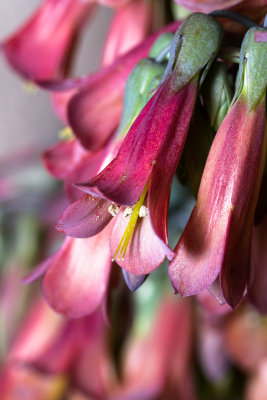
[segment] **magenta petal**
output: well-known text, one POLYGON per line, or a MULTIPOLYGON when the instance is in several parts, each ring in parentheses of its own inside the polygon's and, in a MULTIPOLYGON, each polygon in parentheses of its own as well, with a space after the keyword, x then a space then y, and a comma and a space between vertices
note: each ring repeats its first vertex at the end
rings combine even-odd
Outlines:
POLYGON ((216 135, 210 151, 202 178, 197 201, 187 225, 175 249, 177 254, 170 264, 169 273, 173 285, 183 296, 195 294, 211 285, 221 271, 220 277, 223 294, 228 304, 234 307, 239 303, 243 296, 249 279, 251 264, 251 238, 254 215, 265 156, 266 139, 264 134, 265 104, 263 100, 252 113, 248 111, 245 96, 242 95, 228 113, 216 135))
POLYGON ((58 252, 57 257, 53 259, 47 271, 42 283, 42 288, 45 298, 53 309, 71 318, 77 318, 93 312, 102 302, 106 293, 111 263, 108 241, 110 234, 111 228, 107 227, 103 232, 89 239, 79 239, 67 238, 58 252))
MULTIPOLYGON (((119 259, 119 255, 115 256, 115 260, 122 268, 135 275, 146 275, 159 267, 165 258, 165 254, 159 240, 152 229, 149 217, 148 216, 143 218, 138 218, 136 225, 128 246, 124 259, 119 259)), ((124 233, 129 221, 129 217, 123 217, 123 211, 120 211, 117 217, 112 233, 110 241, 110 248, 111 254, 113 257, 124 233)))
POLYGON ((76 0, 46 0, 29 21, 16 33, 3 44, 2 48, 9 63, 22 75, 29 80, 48 79, 53 78, 60 74, 64 63, 76 34, 92 9, 94 5, 76 0))
POLYGON ((68 207, 58 222, 57 229, 68 236, 78 238, 85 238, 93 236, 102 231, 112 218, 112 215, 108 211, 111 202, 99 198, 95 198, 86 194, 68 207))
POLYGON ((175 23, 152 35, 141 44, 129 52, 119 58, 111 65, 88 77, 83 80, 77 80, 77 85, 84 85, 83 89, 73 97, 69 103, 68 112, 68 116, 69 122, 75 134, 85 148, 91 150, 95 150, 105 145, 113 131, 118 126, 122 111, 124 91, 127 78, 133 68, 139 60, 147 56, 152 45, 156 38, 164 31, 174 31, 179 25, 179 23, 175 23))
POLYGON ((61 179, 65 179, 67 176, 79 162, 83 156, 89 153, 85 150, 84 150, 77 140, 68 140, 66 141, 62 141, 53 146, 44 152, 42 156, 42 160, 48 171, 55 177, 61 179))
MULTIPOLYGON (((197 87, 195 84, 189 84, 173 96, 174 110, 174 114, 167 117, 171 123, 172 128, 167 131, 164 140, 161 145, 160 156, 155 164, 151 174, 148 196, 148 205, 152 227, 157 235, 161 240, 167 256, 170 261, 176 255, 168 245, 168 236, 167 223, 169 203, 169 199, 171 183, 181 156, 182 151, 185 143, 194 107, 197 87)), ((162 108, 162 117, 164 120, 166 110, 162 108)))
POLYGON ((146 0, 133 0, 135 1, 130 1, 116 11, 110 25, 104 48, 102 60, 102 65, 107 65, 114 61, 119 55, 125 53, 140 43, 147 35, 151 29, 152 15, 152 4, 146 0), (136 18, 137 14, 139 18, 136 18))
POLYGON ((196 93, 196 87, 194 83, 188 85, 179 92, 172 94, 172 76, 170 76, 156 92, 135 120, 121 146, 115 159, 97 176, 89 182, 84 184, 85 187, 91 187, 95 186, 99 192, 104 196, 119 204, 131 205, 137 202, 154 167, 159 163, 163 163, 167 162, 171 167, 171 174, 175 170, 185 139, 187 133, 186 128, 190 112, 186 112, 185 124, 182 122, 182 129, 179 133, 183 132, 182 139, 175 135, 177 127, 177 122, 181 122, 181 113, 179 113, 179 107, 184 107, 188 110, 192 113, 195 99, 193 93, 196 93), (178 156, 173 155, 171 151, 168 154, 168 146, 173 143, 180 150, 178 156), (169 162, 164 158, 166 155, 170 158, 169 162), (190 104, 187 108, 186 103, 190 99, 190 104))

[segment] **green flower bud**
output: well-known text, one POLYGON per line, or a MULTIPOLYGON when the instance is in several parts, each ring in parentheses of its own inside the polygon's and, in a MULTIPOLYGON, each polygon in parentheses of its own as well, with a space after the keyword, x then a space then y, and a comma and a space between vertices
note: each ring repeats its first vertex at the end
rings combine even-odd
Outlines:
POLYGON ((166 63, 169 59, 170 53, 170 48, 173 38, 174 34, 169 32, 168 32, 161 34, 154 43, 151 49, 150 48, 149 56, 150 58, 157 59, 158 57, 162 57, 160 60, 160 62, 166 61, 166 63))
POLYGON ((133 122, 152 95, 151 91, 156 87, 164 72, 165 68, 163 65, 158 63, 151 59, 147 58, 140 61, 133 69, 127 80, 124 98, 123 112, 120 124, 117 132, 117 136, 122 136, 126 135, 133 122), (159 77, 154 83, 152 87, 151 84, 156 77, 159 77))
POLYGON ((230 106, 231 102, 231 88, 229 79, 225 65, 219 62, 218 63, 214 63, 204 82, 203 87, 202 93, 206 109, 210 119, 211 126, 217 131, 227 112, 230 106))
POLYGON ((183 153, 184 165, 187 177, 192 188, 195 197, 197 197, 199 187, 204 169, 213 139, 213 134, 212 129, 208 122, 204 116, 203 111, 200 105, 198 104, 195 111, 194 117, 189 130, 188 137, 185 148, 183 153))

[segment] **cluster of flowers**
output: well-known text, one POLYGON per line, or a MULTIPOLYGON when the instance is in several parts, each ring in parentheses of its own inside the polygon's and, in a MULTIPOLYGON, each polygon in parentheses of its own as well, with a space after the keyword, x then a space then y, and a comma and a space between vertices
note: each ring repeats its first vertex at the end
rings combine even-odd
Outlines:
MULTIPOLYGON (((70 318, 83 318, 72 321, 63 320, 51 313, 40 299, 13 348, 10 359, 25 359, 42 370, 58 373, 57 378, 47 378, 46 395, 57 400, 66 389, 64 374, 73 369, 72 381, 94 399, 154 399, 165 390, 164 399, 195 399, 189 362, 191 345, 192 313, 190 301, 181 302, 174 296, 158 294, 162 301, 155 318, 154 337, 151 333, 126 355, 123 365, 124 386, 117 382, 107 351, 107 328, 102 317, 103 310, 108 320, 115 303, 117 313, 131 314, 124 297, 125 287, 115 301, 113 295, 121 275, 131 291, 139 291, 149 275, 168 260, 168 275, 172 286, 182 297, 196 295, 203 308, 218 315, 235 308, 245 299, 263 313, 267 313, 267 158, 266 97, 267 75, 267 30, 262 24, 267 8, 266 1, 257 0, 231 1, 176 1, 192 11, 186 18, 166 24, 163 17, 167 2, 147 0, 100 0, 102 4, 115 8, 99 71, 86 77, 68 78, 75 42, 97 5, 94 0, 46 0, 22 29, 2 44, 1 48, 11 66, 25 78, 51 93, 55 111, 67 127, 65 139, 43 153, 43 163, 53 176, 64 181, 66 195, 71 203, 58 221, 57 229, 67 236, 59 249, 23 279, 27 284, 42 276, 42 291, 47 302, 55 311, 70 318), (54 326, 46 342, 29 352, 28 346, 46 325, 54 326), (191 214, 179 221, 180 210, 188 209, 188 204, 194 204, 191 214), (141 372, 139 362, 142 352, 147 353, 148 364, 141 372), (255 22, 232 11, 254 16, 255 22), (228 9, 212 13, 217 8, 228 9)), ((25 380, 29 371, 6 368, 3 390, 7 399, 16 398, 8 383, 14 374, 22 374, 18 379, 25 380)), ((204 329, 210 330, 212 325, 209 318, 204 329)), ((181 9, 173 4, 174 15, 181 9)), ((124 337, 124 332, 117 332, 117 337, 124 337)), ((266 361, 262 368, 266 375, 266 361)), ((30 379, 38 379, 30 373, 30 379)))

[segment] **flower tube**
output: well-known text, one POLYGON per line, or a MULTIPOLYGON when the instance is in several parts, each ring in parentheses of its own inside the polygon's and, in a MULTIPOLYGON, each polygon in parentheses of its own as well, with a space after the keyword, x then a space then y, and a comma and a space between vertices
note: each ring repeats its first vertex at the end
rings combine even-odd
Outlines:
POLYGON ((169 267, 169 274, 174 288, 183 296, 193 295, 208 287, 220 276, 221 288, 224 296, 230 307, 236 307, 242 299, 252 271, 252 240, 254 216, 264 165, 266 149, 266 119, 265 115, 266 83, 267 78, 266 69, 267 61, 266 56, 267 42, 257 40, 260 31, 253 28, 246 35, 242 46, 240 67, 238 79, 239 83, 233 104, 218 131, 213 143, 206 163, 199 190, 197 201, 187 225, 175 249, 176 254, 169 267))

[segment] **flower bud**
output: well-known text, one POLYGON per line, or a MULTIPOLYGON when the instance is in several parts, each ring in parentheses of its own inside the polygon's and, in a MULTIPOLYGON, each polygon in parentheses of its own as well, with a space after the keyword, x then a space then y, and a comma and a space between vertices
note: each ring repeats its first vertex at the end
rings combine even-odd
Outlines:
POLYGON ((151 88, 151 83, 155 77, 163 75, 165 68, 162 64, 157 63, 153 60, 147 58, 140 61, 135 67, 132 71, 128 78, 126 85, 124 100, 123 112, 120 124, 118 129, 117 136, 124 136, 128 131, 135 119, 146 103, 152 95, 148 96, 150 91, 157 85, 158 81, 159 80, 155 81, 155 86, 151 88))
POLYGON ((166 33, 161 34, 154 43, 149 53, 149 57, 155 59, 162 55, 165 56, 159 61, 168 61, 170 54, 170 46, 173 39, 173 34, 169 32, 164 32, 166 33), (166 53, 163 51, 166 50, 166 53), (168 50, 169 47, 169 52, 168 50))
POLYGON ((226 68, 224 64, 218 62, 213 65, 205 80, 202 93, 207 112, 210 119, 210 123, 213 128, 217 131, 227 112, 230 106, 231 102, 231 89, 229 79, 226 68))

